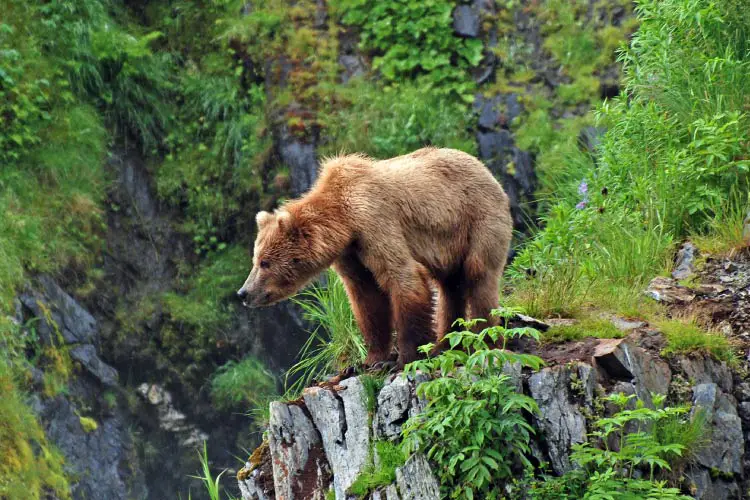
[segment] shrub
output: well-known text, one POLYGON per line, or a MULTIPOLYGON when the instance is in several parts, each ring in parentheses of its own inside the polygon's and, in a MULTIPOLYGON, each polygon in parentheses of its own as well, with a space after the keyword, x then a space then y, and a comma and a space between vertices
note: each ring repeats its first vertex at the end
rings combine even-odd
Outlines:
POLYGON ((404 0, 338 0, 333 4, 344 23, 361 27, 361 46, 375 54, 373 65, 389 82, 407 80, 415 76, 421 88, 431 89, 443 95, 452 94, 471 102, 473 97, 474 84, 468 71, 481 62, 483 46, 481 39, 462 39, 453 32, 452 13, 455 6, 454 1, 442 0, 415 3, 404 0))
MULTIPOLYGON (((475 333, 468 330, 478 325, 481 320, 467 322, 459 319, 459 325, 465 329, 446 335, 451 348, 436 356, 408 364, 403 376, 414 375, 419 371, 438 377, 418 385, 417 394, 427 400, 425 411, 410 418, 403 427, 403 448, 406 453, 423 452, 437 465, 436 471, 443 495, 452 498, 482 498, 498 494, 500 485, 512 477, 512 467, 515 459, 529 467, 529 440, 534 431, 524 414, 536 412, 538 407, 532 398, 516 392, 515 386, 504 370, 508 364, 519 363, 523 366, 538 369, 544 362, 535 356, 512 353, 504 349, 506 341, 515 336, 530 336, 538 338, 538 332, 530 328, 508 329, 502 326, 492 326, 475 333), (496 342, 501 342, 502 349, 493 348, 496 342)), ((492 313, 507 318, 513 315, 512 311, 503 310, 492 313)), ((428 344, 420 349, 428 354, 433 346, 428 344)))
POLYGON ((654 395, 655 409, 646 408, 640 400, 633 409, 626 409, 635 395, 613 394, 606 399, 619 409, 612 417, 601 418, 594 423, 597 430, 590 435, 593 441, 575 445, 570 458, 575 467, 560 478, 546 478, 521 487, 526 493, 526 498, 537 500, 607 498, 620 500, 633 500, 641 498, 658 499, 689 499, 674 487, 670 487, 664 477, 670 473, 674 466, 680 466, 689 455, 705 443, 705 420, 699 413, 691 419, 685 417, 688 407, 663 408, 664 396, 654 395), (643 479, 638 477, 642 471, 643 479))
POLYGON ((265 405, 276 393, 276 384, 273 376, 261 361, 251 355, 238 362, 230 361, 220 367, 213 375, 211 381, 211 398, 220 409, 236 408, 242 405, 248 406, 252 409, 257 409, 265 405))

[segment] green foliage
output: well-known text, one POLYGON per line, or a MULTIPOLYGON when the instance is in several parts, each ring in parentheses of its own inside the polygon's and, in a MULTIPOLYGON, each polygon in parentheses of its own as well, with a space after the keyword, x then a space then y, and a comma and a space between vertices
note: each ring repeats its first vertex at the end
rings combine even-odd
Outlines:
POLYGON ((594 277, 597 282, 591 293, 640 289, 650 277, 663 271, 669 264, 673 243, 691 230, 701 232, 733 189, 746 192, 749 146, 743 135, 750 122, 743 111, 750 88, 747 16, 734 0, 724 0, 706 5, 689 0, 641 1, 636 8, 642 25, 628 50, 621 55, 624 66, 626 93, 601 107, 598 118, 609 130, 603 138, 594 162, 572 162, 575 177, 566 176, 547 202, 552 207, 544 219, 545 227, 514 261, 510 274, 518 277, 540 265, 544 274, 566 271, 572 257, 581 268, 581 285, 568 287, 586 290, 594 277))
POLYGON ((343 284, 334 271, 329 270, 325 276, 325 284, 315 284, 300 293, 294 300, 302 309, 306 319, 316 326, 298 354, 299 361, 286 373, 287 393, 286 397, 294 397, 313 381, 321 377, 351 366, 361 366, 366 356, 366 347, 361 333, 358 328, 343 284))
POLYGON ((544 342, 559 342, 576 341, 581 340, 587 337, 601 338, 605 339, 610 338, 621 338, 624 334, 611 323, 608 319, 594 318, 585 318, 570 325, 551 326, 541 337, 544 342))
POLYGON ((396 478, 395 470, 403 465, 406 459, 403 452, 398 444, 388 441, 376 441, 373 446, 374 457, 371 457, 371 462, 367 465, 347 491, 348 494, 356 496, 358 498, 367 498, 367 495, 379 487, 393 484, 396 478))
POLYGON ((89 433, 96 431, 98 428, 98 422, 94 419, 89 417, 79 416, 79 421, 84 432, 89 433))
MULTIPOLYGON (((409 419, 403 427, 403 448, 406 453, 423 452, 437 465, 436 471, 443 494, 451 498, 483 498, 498 494, 500 485, 512 477, 512 466, 515 459, 527 466, 531 466, 527 456, 530 452, 529 441, 534 431, 524 414, 536 412, 538 407, 533 399, 517 392, 509 376, 505 374, 505 367, 517 363, 524 367, 539 368, 544 362, 535 356, 513 353, 504 349, 506 341, 513 337, 530 336, 538 339, 540 333, 530 328, 507 329, 503 326, 490 326, 477 333, 472 332, 483 320, 465 321, 460 319, 458 323, 464 330, 450 333, 446 336, 451 347, 438 355, 406 365, 404 376, 414 375, 419 371, 436 377, 417 386, 418 395, 428 400, 425 411, 409 419), (493 348, 500 341, 503 349, 493 348)), ((492 311, 494 315, 506 320, 516 314, 512 309, 492 311)), ((420 349, 428 354, 434 346, 428 344, 420 349)))
POLYGON ((215 404, 222 409, 237 408, 242 405, 249 406, 253 409, 257 409, 267 403, 270 398, 276 395, 276 384, 273 376, 261 361, 249 355, 239 362, 230 361, 219 368, 212 377, 211 384, 211 397, 215 404))
POLYGON ((468 102, 473 100, 474 84, 469 73, 470 69, 477 66, 482 58, 483 45, 481 40, 460 38, 454 32, 452 24, 452 11, 457 3, 449 0, 434 0, 423 2, 412 2, 404 0, 337 0, 334 6, 345 24, 355 25, 361 27, 361 46, 376 54, 372 64, 389 82, 398 82, 416 77, 420 88, 433 90, 442 95, 457 95, 468 102))
POLYGON ((627 409, 635 395, 614 394, 606 399, 619 409, 612 417, 601 418, 595 422, 596 430, 590 436, 593 441, 575 445, 570 458, 575 467, 561 478, 547 478, 543 481, 534 481, 525 487, 527 498, 537 500, 568 499, 594 499, 605 498, 622 500, 651 499, 686 499, 691 498, 680 494, 679 489, 669 486, 664 478, 669 476, 675 466, 683 465, 687 456, 705 443, 705 418, 698 414, 690 418, 685 417, 688 407, 663 408, 664 396, 653 395, 655 409, 646 408, 640 400, 633 409, 627 409), (643 479, 638 478, 637 470, 644 473, 643 479))
POLYGON ((383 87, 360 80, 354 80, 341 89, 340 99, 352 102, 332 113, 329 119, 331 123, 330 131, 331 141, 324 152, 359 152, 383 159, 405 154, 427 145, 454 148, 476 155, 476 142, 469 132, 471 115, 467 112, 464 105, 448 100, 433 91, 425 89, 418 84, 407 82, 394 87, 383 87))
POLYGON ((709 354, 719 360, 724 361, 731 365, 737 364, 738 360, 735 350, 725 336, 717 331, 708 331, 700 326, 693 320, 689 318, 658 321, 657 326, 667 338, 667 345, 662 354, 667 355, 701 353, 709 354))
POLYGON ((239 245, 234 245, 219 251, 211 252, 199 268, 186 275, 182 285, 186 293, 169 292, 163 296, 164 307, 170 318, 175 324, 191 326, 197 336, 213 335, 222 330, 230 318, 231 306, 225 299, 232 294, 236 286, 238 270, 247 269, 250 260, 246 250, 239 245))

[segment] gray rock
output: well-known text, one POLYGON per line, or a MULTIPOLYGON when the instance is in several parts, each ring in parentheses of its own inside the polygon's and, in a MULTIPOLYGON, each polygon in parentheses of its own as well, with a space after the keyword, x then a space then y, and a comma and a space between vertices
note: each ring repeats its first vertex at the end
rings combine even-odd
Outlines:
POLYGON ((649 284, 645 293, 656 301, 663 302, 668 304, 679 303, 688 303, 695 299, 695 293, 686 287, 678 285, 675 280, 663 277, 655 277, 649 284))
POLYGON ((307 388, 304 393, 304 401, 320 434, 324 450, 332 471, 334 480, 333 485, 337 498, 345 499, 346 491, 351 485, 368 462, 370 449, 370 435, 368 423, 367 395, 364 387, 358 378, 350 378, 341 382, 342 390, 337 393, 329 389, 318 387, 307 388))
POLYGON ((167 432, 176 434, 180 440, 180 444, 185 447, 193 447, 209 439, 208 435, 202 431, 195 425, 189 421, 187 416, 175 406, 171 393, 158 384, 151 384, 143 383, 137 388, 137 392, 144 400, 157 409, 159 428, 167 432))
POLYGON ((724 392, 731 393, 733 388, 733 379, 731 371, 725 362, 719 362, 708 356, 700 355, 696 357, 691 357, 680 355, 675 358, 676 364, 684 373, 687 379, 693 384, 716 383, 724 392))
POLYGON ((740 417, 738 415, 734 398, 720 391, 718 386, 714 383, 698 384, 694 389, 693 414, 700 410, 705 412, 706 420, 711 430, 711 438, 707 445, 696 452, 696 461, 702 466, 728 474, 741 474, 744 451, 744 442, 740 417))
MULTIPOLYGON (((513 143, 513 137, 509 131, 505 130, 501 130, 498 132, 479 132, 477 135, 477 141, 479 144, 479 155, 481 159, 485 160, 509 158, 512 153, 513 143)), ((502 171, 492 171, 496 175, 502 174, 502 171)))
POLYGON ((707 469, 699 467, 691 467, 686 474, 689 481, 692 485, 694 490, 694 497, 698 500, 739 500, 742 498, 740 489, 736 481, 727 481, 720 478, 712 479, 710 473, 707 469))
POLYGON ((544 369, 532 375, 529 380, 529 388, 532 396, 539 406, 540 414, 537 419, 539 428, 545 435, 549 450, 550 462, 556 473, 562 474, 570 470, 569 452, 572 445, 585 442, 586 438, 586 425, 585 420, 578 407, 570 402, 570 372, 568 367, 562 365, 544 369))
POLYGON ((440 500, 440 492, 439 485, 431 470, 429 463, 423 455, 418 454, 411 456, 402 467, 396 469, 396 481, 400 494, 401 500, 440 500))
POLYGON ((117 386, 118 376, 117 370, 104 362, 99 358, 93 345, 88 344, 74 346, 70 351, 70 355, 72 359, 79 362, 85 369, 105 386, 113 387, 117 386))
POLYGON ((626 339, 604 339, 599 341, 593 356, 596 366, 601 369, 611 378, 630 382, 634 384, 637 396, 649 406, 653 407, 652 394, 667 395, 671 379, 671 371, 668 364, 639 347, 634 346, 626 339))
POLYGON ((97 333, 97 323, 94 317, 68 294, 49 276, 43 275, 38 278, 39 290, 33 289, 21 294, 19 298, 22 303, 38 319, 37 330, 43 342, 58 344, 58 331, 64 343, 90 343, 95 340, 97 333))
POLYGON ((65 468, 71 480, 71 494, 74 500, 95 499, 125 500, 132 498, 147 498, 147 492, 142 479, 137 477, 139 473, 134 448, 126 420, 122 415, 97 420, 97 429, 88 432, 83 429, 79 415, 80 411, 63 395, 42 403, 40 416, 45 425, 46 436, 62 453, 65 458, 65 468))
POLYGON ((696 247, 690 242, 686 242, 681 247, 677 254, 675 268, 671 274, 674 279, 681 280, 691 277, 695 272, 695 268, 694 264, 698 251, 696 247))
POLYGON ((354 78, 364 75, 367 69, 367 66, 360 55, 344 54, 339 57, 339 64, 343 67, 343 71, 341 75, 342 82, 345 83, 354 78))
POLYGON ((274 491, 267 491, 267 489, 262 486, 262 482, 259 476, 263 473, 259 470, 254 470, 248 477, 243 480, 238 480, 242 500, 275 500, 274 491))
POLYGON ((478 10, 473 6, 464 4, 456 7, 453 13, 453 27, 456 34, 463 37, 474 38, 478 37, 480 31, 481 19, 478 10))
POLYGON ((316 156, 316 151, 315 142, 312 138, 305 142, 291 134, 286 127, 283 127, 278 139, 278 149, 282 162, 289 167, 291 188, 292 194, 298 196, 308 191, 312 186, 317 177, 319 165, 316 156))
POLYGON ((378 395, 377 402, 377 409, 373 418, 373 434, 376 439, 383 439, 394 440, 400 437, 401 429, 402 424, 408 419, 412 400, 412 391, 410 383, 403 376, 397 376, 390 382, 385 385, 378 395))
POLYGON ((324 499, 331 473, 323 448, 320 435, 302 408, 298 406, 279 402, 272 402, 270 406, 269 435, 269 446, 272 458, 275 494, 277 498, 291 500, 324 499))

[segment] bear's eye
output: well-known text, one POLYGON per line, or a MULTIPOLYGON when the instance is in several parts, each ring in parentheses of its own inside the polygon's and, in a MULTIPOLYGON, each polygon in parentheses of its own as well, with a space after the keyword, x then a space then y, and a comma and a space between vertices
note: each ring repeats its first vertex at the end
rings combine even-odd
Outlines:
POLYGON ((295 257, 296 258, 292 258, 292 263, 294 264, 298 264, 300 261, 300 259, 295 257))
POLYGON ((261 260, 259 264, 262 269, 267 269, 270 267, 270 263, 266 260, 261 260))

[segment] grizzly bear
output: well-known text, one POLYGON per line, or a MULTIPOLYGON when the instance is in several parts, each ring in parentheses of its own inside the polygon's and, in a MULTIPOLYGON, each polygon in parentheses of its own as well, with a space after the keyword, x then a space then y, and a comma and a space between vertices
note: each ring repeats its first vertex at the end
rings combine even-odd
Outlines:
POLYGON ((489 318, 490 311, 498 305, 499 281, 505 265, 512 235, 512 225, 508 197, 488 169, 476 158, 461 151, 428 147, 393 159, 377 161, 362 155, 339 156, 323 162, 319 178, 309 192, 299 199, 288 202, 273 213, 259 212, 256 217, 258 232, 254 247, 252 272, 238 293, 244 304, 253 307, 266 306, 288 298, 329 266, 333 266, 345 286, 352 308, 368 349, 366 364, 370 366, 388 361, 391 352, 392 332, 397 331, 398 365, 402 366, 418 358, 418 346, 443 338, 458 317, 489 318), (433 287, 438 289, 437 315, 434 319, 433 287))

